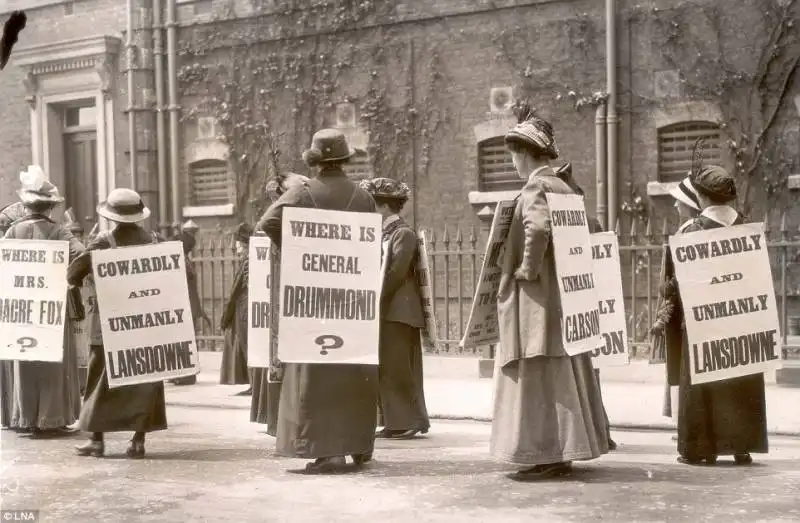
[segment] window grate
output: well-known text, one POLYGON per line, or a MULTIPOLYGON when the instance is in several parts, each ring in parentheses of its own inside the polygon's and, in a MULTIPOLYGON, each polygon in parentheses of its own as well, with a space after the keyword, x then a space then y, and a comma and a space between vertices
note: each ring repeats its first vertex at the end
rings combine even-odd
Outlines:
POLYGON ((692 150, 697 139, 705 138, 705 146, 703 150, 703 162, 719 164, 723 163, 722 144, 722 136, 718 125, 710 122, 685 122, 669 125, 658 130, 658 180, 663 183, 680 181, 688 175, 692 165, 692 150))
POLYGON ((234 181, 226 162, 217 160, 207 160, 192 163, 189 167, 191 191, 191 206, 205 206, 226 205, 232 203, 234 192, 234 181))
POLYGON ((349 178, 355 181, 359 181, 365 179, 373 178, 372 166, 368 155, 363 152, 357 152, 350 160, 348 163, 344 164, 344 169, 348 177, 349 178))
POLYGON ((478 155, 479 179, 478 178, 479 191, 488 192, 518 190, 524 185, 524 180, 520 179, 513 163, 511 154, 505 146, 504 137, 500 136, 487 139, 479 144, 478 155))

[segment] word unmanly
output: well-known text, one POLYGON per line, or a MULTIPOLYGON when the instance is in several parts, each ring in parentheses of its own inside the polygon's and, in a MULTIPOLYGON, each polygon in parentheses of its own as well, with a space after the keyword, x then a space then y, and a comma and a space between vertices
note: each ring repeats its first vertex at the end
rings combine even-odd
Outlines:
POLYGON ((768 295, 763 294, 755 297, 750 297, 720 301, 712 303, 692 307, 693 317, 698 322, 758 312, 768 309, 768 295))
POLYGON ((180 255, 176 254, 172 254, 128 260, 119 260, 111 262, 97 263, 96 270, 98 278, 103 278, 132 275, 178 270, 180 269, 180 255))
POLYGON ((2 298, 0 301, 0 323, 14 324, 41 325, 49 325, 58 326, 63 324, 63 302, 50 300, 41 300, 43 301, 15 298, 2 298), (40 305, 36 307, 37 302, 40 305))
POLYGON ((302 270, 308 272, 316 272, 346 274, 358 275, 362 273, 359 268, 359 260, 357 256, 346 256, 303 253, 301 262, 302 270))
POLYGON ((586 226, 587 223, 586 218, 585 211, 579 210, 556 210, 551 212, 551 218, 552 226, 586 226))
POLYGON ((577 342, 589 338, 600 335, 600 329, 599 310, 592 310, 587 312, 570 315, 565 317, 564 322, 565 336, 567 342, 577 342))
POLYGON ((169 309, 151 313, 145 313, 109 318, 109 325, 112 332, 126 331, 172 325, 183 322, 184 309, 169 309))
POLYGON ((193 341, 182 341, 179 342, 117 350, 116 355, 110 350, 108 354, 108 361, 110 376, 114 379, 125 378, 146 375, 195 367, 191 361, 192 352, 191 347, 193 341))
POLYGON ((307 286, 286 286, 284 289, 282 315, 285 317, 331 319, 372 321, 376 318, 377 306, 377 293, 372 290, 315 287, 307 286))
POLYGON ((776 329, 755 333, 703 342, 701 346, 697 344, 692 345, 694 356, 695 374, 699 374, 734 368, 778 359, 779 357, 776 353, 776 329))
POLYGON ((705 259, 725 256, 760 250, 762 249, 761 242, 762 235, 755 234, 730 239, 714 240, 693 245, 682 246, 675 248, 675 258, 677 262, 682 263, 705 259))
POLYGON ((565 276, 561 278, 564 292, 574 292, 592 289, 595 287, 592 273, 583 273, 585 274, 565 276))

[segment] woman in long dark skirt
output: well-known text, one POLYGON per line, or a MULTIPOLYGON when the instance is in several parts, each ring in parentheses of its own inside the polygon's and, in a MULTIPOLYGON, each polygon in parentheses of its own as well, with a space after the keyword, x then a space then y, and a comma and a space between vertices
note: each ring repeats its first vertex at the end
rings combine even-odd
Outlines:
MULTIPOLYGON (((251 367, 252 392, 250 416, 250 422, 267 425, 267 434, 273 437, 277 436, 278 413, 281 387, 279 368, 267 368, 251 367), (268 376, 272 372, 274 379, 270 380, 268 376)), ((293 187, 305 185, 309 179, 305 176, 293 173, 279 175, 267 183, 266 190, 269 199, 273 203, 279 199, 281 195, 293 187)), ((279 268, 277 264, 273 264, 272 273, 272 303, 278 304, 280 279, 279 268)), ((271 326, 271 337, 273 345, 277 344, 279 327, 276 321, 271 326)), ((273 313, 273 318, 277 318, 277 306, 273 313)), ((278 250, 274 244, 273 249, 278 250)), ((280 258, 276 255, 276 260, 280 258)))
MULTIPOLYGON (((91 433, 90 441, 76 449, 79 455, 99 457, 104 454, 104 432, 134 431, 134 435, 126 452, 127 457, 134 459, 144 458, 145 452, 145 433, 167 429, 164 389, 163 381, 121 387, 110 389, 106 372, 103 341, 99 318, 95 316, 92 330, 87 383, 83 407, 80 414, 79 429, 91 433)), ((150 211, 143 203, 139 194, 129 189, 115 189, 109 195, 107 200, 98 206, 97 213, 117 225, 113 230, 103 232, 90 242, 85 253, 77 258, 70 266, 68 272, 68 283, 79 287, 92 270, 91 251, 105 249, 154 243, 159 241, 159 237, 137 225, 149 217, 150 211)), ((102 303, 97 303, 98 308, 104 307, 102 303)))
POLYGON ((420 331, 425 325, 419 280, 416 268, 419 257, 418 238, 415 232, 399 215, 411 192, 405 183, 386 178, 376 178, 362 181, 361 186, 374 197, 377 211, 383 216, 383 244, 387 244, 387 252, 383 253, 387 267, 382 289, 381 302, 381 319, 379 349, 379 399, 384 428, 375 434, 381 438, 408 439, 419 433, 427 433, 430 426, 423 390, 423 367, 420 331))
MULTIPOLYGON (((253 229, 248 225, 243 223, 238 226, 236 234, 236 251, 240 264, 234 279, 230 295, 223 313, 221 328, 225 333, 225 343, 223 351, 220 373, 220 384, 229 385, 251 384, 247 364, 248 294, 248 270, 249 240, 253 229)), ((248 395, 252 392, 250 387, 238 395, 248 395)))

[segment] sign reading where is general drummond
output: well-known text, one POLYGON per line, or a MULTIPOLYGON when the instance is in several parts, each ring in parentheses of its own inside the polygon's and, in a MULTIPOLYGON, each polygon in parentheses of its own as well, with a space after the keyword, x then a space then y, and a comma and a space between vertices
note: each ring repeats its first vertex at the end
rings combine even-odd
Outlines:
POLYGON ((775 370, 781 366, 781 353, 778 315, 774 287, 763 224, 752 223, 672 236, 669 241, 685 319, 689 350, 691 383, 696 384, 717 381, 775 370))
POLYGON ((154 382, 193 375, 199 372, 194 326, 191 313, 182 242, 171 241, 162 243, 93 251, 92 256, 94 278, 106 359, 106 366, 110 388, 128 385, 154 382))

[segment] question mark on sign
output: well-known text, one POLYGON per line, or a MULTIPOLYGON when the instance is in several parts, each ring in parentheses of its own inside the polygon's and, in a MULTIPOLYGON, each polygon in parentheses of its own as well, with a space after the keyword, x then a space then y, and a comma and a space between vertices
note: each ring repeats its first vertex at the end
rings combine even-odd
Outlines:
POLYGON ((38 345, 38 341, 34 338, 30 337, 21 337, 16 340, 16 342, 20 347, 20 352, 26 352, 26 349, 33 348, 38 345))
POLYGON ((329 349, 337 349, 342 347, 344 343, 343 338, 333 335, 322 335, 315 338, 315 343, 321 346, 320 355, 327 355, 329 349))

